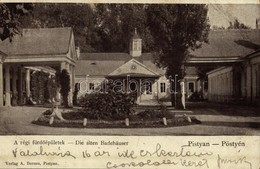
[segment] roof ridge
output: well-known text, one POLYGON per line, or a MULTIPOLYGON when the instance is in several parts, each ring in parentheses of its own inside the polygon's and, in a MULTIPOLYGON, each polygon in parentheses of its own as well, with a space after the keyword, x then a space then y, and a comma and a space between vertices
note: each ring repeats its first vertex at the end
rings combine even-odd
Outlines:
MULTIPOLYGON (((127 54, 131 55, 129 53, 125 52, 83 52, 80 54, 103 54, 101 53, 108 54, 118 53, 121 54, 127 54)), ((145 54, 151 54, 154 52, 143 52, 142 55, 145 54)))
POLYGON ((67 30, 72 30, 72 27, 56 27, 54 28, 24 28, 22 29, 22 33, 29 32, 38 31, 42 31, 57 30, 62 30, 60 29, 67 30))
POLYGON ((116 54, 114 53, 123 54, 130 54, 126 52, 85 52, 80 54, 116 54))
POLYGON ((51 28, 23 28, 23 30, 40 30, 38 29, 43 30, 56 29, 72 29, 72 27, 53 27, 51 28))
POLYGON ((246 32, 250 32, 254 31, 255 32, 260 31, 260 29, 212 29, 208 32, 240 32, 238 31, 242 32, 240 31, 246 32))

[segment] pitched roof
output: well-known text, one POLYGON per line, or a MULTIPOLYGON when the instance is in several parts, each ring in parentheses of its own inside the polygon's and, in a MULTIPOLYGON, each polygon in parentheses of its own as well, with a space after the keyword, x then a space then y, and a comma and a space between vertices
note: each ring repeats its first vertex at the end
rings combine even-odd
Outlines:
POLYGON ((256 57, 260 55, 260 49, 257 50, 252 53, 251 53, 248 55, 243 58, 247 58, 245 59, 250 58, 256 57))
POLYGON ((215 57, 213 58, 220 57, 241 57, 253 52, 254 51, 258 49, 260 49, 260 29, 247 29, 242 30, 240 29, 232 29, 228 30, 213 30, 209 32, 209 43, 204 43, 201 47, 201 48, 195 50, 190 53, 193 57, 215 57))
POLYGON ((127 61, 131 59, 133 57, 127 53, 81 53, 80 56, 80 60, 84 60, 85 62, 85 60, 100 61, 108 61, 106 60, 113 61, 127 61))
POLYGON ((0 51, 0 56, 6 56, 8 55, 0 51))
MULTIPOLYGON (((80 58, 80 59, 76 61, 75 73, 77 76, 84 75, 89 74, 87 75, 98 76, 105 76, 109 74, 124 64, 132 59, 133 57, 127 53, 81 53, 80 58)), ((165 71, 157 67, 153 62, 153 55, 150 53, 144 53, 139 57, 135 57, 136 61, 137 60, 146 66, 150 69, 160 74, 164 74, 165 71)))
POLYGON ((118 68, 109 74, 109 76, 117 76, 131 74, 133 76, 141 76, 145 75, 152 76, 159 76, 159 73, 156 72, 150 69, 145 65, 141 63, 135 59, 134 58, 132 59, 126 63, 122 65, 118 68))
POLYGON ((196 67, 188 66, 189 67, 185 67, 185 74, 188 75, 197 75, 197 68, 196 67))
POLYGON ((0 41, 0 50, 5 53, 11 56, 34 55, 39 55, 64 54, 68 52, 69 48, 70 41, 72 33, 72 28, 42 28, 38 29, 23 29, 22 36, 20 35, 15 35, 11 43, 7 38, 5 41, 0 41))

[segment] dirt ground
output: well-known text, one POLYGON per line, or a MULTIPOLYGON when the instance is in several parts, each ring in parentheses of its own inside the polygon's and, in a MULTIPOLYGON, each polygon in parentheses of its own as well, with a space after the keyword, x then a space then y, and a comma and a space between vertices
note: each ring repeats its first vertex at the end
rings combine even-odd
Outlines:
POLYGON ((145 136, 154 135, 158 136, 163 135, 210 135, 212 136, 217 135, 260 135, 260 108, 232 105, 228 105, 208 103, 187 103, 187 111, 189 116, 193 116, 202 122, 201 124, 186 126, 159 128, 133 128, 129 129, 125 128, 105 129, 81 128, 57 128, 46 126, 41 126, 30 123, 39 116, 44 111, 48 109, 43 107, 29 107, 25 106, 19 107, 1 108, 0 113, 0 134, 3 135, 129 135, 145 136))

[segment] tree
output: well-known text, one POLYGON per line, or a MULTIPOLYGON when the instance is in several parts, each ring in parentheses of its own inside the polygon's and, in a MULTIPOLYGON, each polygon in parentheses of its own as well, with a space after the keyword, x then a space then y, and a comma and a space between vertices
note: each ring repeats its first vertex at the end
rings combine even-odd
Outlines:
MULTIPOLYGON (((177 73, 181 79, 184 75, 182 68, 183 63, 188 55, 190 49, 193 50, 200 47, 202 42, 208 42, 209 21, 207 15, 208 8, 206 5, 198 4, 191 4, 187 5, 179 4, 174 5, 149 5, 147 9, 147 19, 148 25, 153 36, 155 41, 156 49, 158 56, 157 60, 160 65, 167 68, 167 75, 174 77, 177 73)), ((174 101, 172 98, 172 102, 174 101)))
POLYGON ((92 39, 96 39, 94 30, 94 15, 92 7, 88 4, 83 4, 73 3, 69 4, 57 3, 35 3, 35 9, 31 17, 23 17, 22 19, 24 28, 43 28, 66 27, 72 27, 75 37, 75 41, 76 45, 80 47, 82 52, 89 52, 94 51, 90 43, 92 39))
POLYGON ((20 26, 21 24, 19 20, 20 17, 31 13, 33 10, 33 5, 30 3, 3 3, 1 4, 0 5, 0 38, 2 41, 8 38, 9 38, 10 41, 12 41, 12 37, 16 34, 20 34, 20 26))
POLYGON ((229 27, 226 29, 250 29, 250 27, 245 25, 245 24, 239 22, 238 19, 236 19, 232 22, 229 22, 229 27))
POLYGON ((95 31, 97 34, 99 39, 96 42, 94 39, 92 44, 97 51, 102 52, 129 52, 129 42, 133 35, 135 28, 137 29, 138 33, 143 39, 143 44, 142 48, 144 52, 149 51, 153 48, 153 37, 152 37, 149 29, 146 24, 147 14, 145 10, 146 5, 138 4, 97 4, 95 7, 95 15, 96 19, 95 23, 96 27, 95 31))
POLYGON ((212 30, 224 30, 226 28, 223 26, 219 26, 213 25, 212 28, 212 30))
POLYGON ((68 71, 65 69, 63 69, 60 74, 59 80, 61 88, 60 92, 63 99, 63 103, 65 107, 68 107, 69 106, 68 101, 68 97, 70 89, 70 77, 68 71))

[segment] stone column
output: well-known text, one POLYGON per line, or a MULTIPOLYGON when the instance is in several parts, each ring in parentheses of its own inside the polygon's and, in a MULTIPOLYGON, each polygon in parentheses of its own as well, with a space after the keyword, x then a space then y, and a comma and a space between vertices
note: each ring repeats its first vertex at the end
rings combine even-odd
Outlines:
POLYGON ((0 59, 0 107, 3 107, 3 64, 0 59))
POLYGON ((26 69, 26 97, 28 101, 29 99, 31 94, 30 87, 30 69, 26 69))
POLYGON ((130 89, 129 88, 129 75, 127 75, 126 78, 126 93, 129 93, 130 89))
POLYGON ((10 87, 10 65, 7 64, 5 67, 5 106, 11 106, 11 102, 10 87))
POLYGON ((22 80, 23 82, 23 76, 22 78, 23 74, 23 68, 21 67, 19 67, 18 72, 19 76, 18 74, 18 91, 19 105, 23 105, 23 85, 22 80))
MULTIPOLYGON (((159 102, 159 98, 160 86, 159 80, 156 80, 156 94, 157 102, 159 102)), ((165 83, 165 87, 166 95, 168 93, 167 90, 167 83, 165 83)))
POLYGON ((17 105, 17 93, 18 95, 17 90, 17 72, 14 66, 12 69, 12 104, 13 106, 17 105))
POLYGON ((72 92, 74 92, 75 86, 75 66, 72 66, 72 92))
POLYGON ((139 79, 139 88, 140 96, 139 103, 141 103, 141 99, 142 91, 142 79, 139 79))

